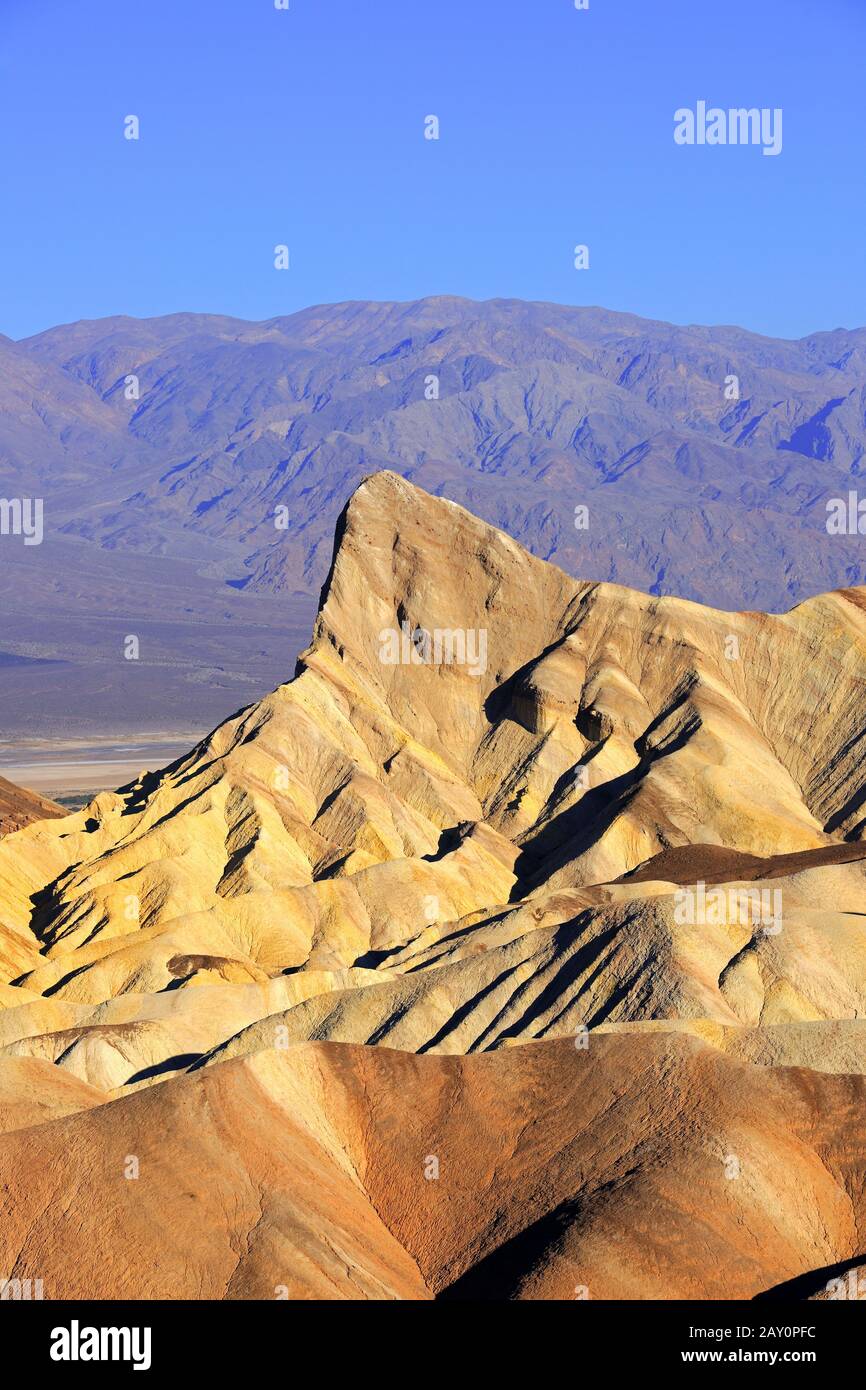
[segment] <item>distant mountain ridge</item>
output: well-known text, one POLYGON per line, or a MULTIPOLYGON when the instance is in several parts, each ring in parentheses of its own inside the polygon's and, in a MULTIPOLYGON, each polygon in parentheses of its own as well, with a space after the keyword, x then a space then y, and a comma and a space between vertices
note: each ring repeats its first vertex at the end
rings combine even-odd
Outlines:
POLYGON ((857 488, 866 449, 866 329, 826 331, 795 341, 770 339, 735 327, 680 327, 596 308, 438 297, 407 303, 351 303, 321 306, 256 324, 215 314, 179 314, 144 320, 121 317, 63 325, 18 343, 0 341, 0 493, 42 491, 56 559, 41 554, 40 564, 72 567, 91 555, 121 612, 148 587, 132 557, 149 557, 155 584, 162 564, 189 564, 211 587, 216 610, 230 593, 315 596, 328 569, 334 521, 354 487, 370 472, 389 468, 430 491, 459 502, 580 579, 616 581, 654 594, 683 596, 721 608, 783 611, 812 594, 864 581, 863 539, 826 533, 826 502, 857 488), (587 529, 575 527, 575 508, 586 508, 587 529), (135 377, 139 399, 126 399, 135 377))
POLYGON ((820 333, 795 342, 768 339, 736 328, 677 327, 602 310, 501 300, 481 303, 438 297, 409 304, 346 304, 316 308, 257 324, 220 316, 183 314, 148 320, 116 318, 58 327, 6 349, 37 396, 61 396, 60 447, 73 448, 81 470, 111 460, 109 477, 87 478, 102 494, 74 506, 62 495, 66 528, 103 546, 158 551, 207 539, 232 542, 237 578, 257 587, 313 589, 323 578, 335 515, 362 476, 385 466, 472 507, 539 553, 581 577, 614 580, 731 607, 784 608, 813 592, 862 578, 856 538, 853 548, 826 537, 824 501, 859 474, 866 445, 866 329, 820 333), (811 532, 809 554, 791 555, 791 530, 811 532), (591 509, 588 532, 573 528, 576 505, 591 509), (137 375, 141 399, 126 401, 124 381, 137 375), (275 532, 274 508, 287 507, 287 530, 275 532), (740 399, 725 399, 725 381, 738 376, 740 399), (424 398, 437 376, 439 400, 424 398), (81 447, 88 428, 93 448, 81 447))

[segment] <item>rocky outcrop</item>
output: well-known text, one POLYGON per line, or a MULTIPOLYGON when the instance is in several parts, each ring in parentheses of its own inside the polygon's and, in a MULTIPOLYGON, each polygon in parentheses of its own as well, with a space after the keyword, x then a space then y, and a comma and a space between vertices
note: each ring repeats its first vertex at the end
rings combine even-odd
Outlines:
POLYGON ((37 1255, 32 1233, 49 1181, 86 1232, 113 1181, 105 1267, 71 1258, 59 1227, 41 1225, 37 1254, 60 1295, 270 1297, 278 1285, 295 1297, 579 1297, 744 1298, 856 1257, 866 1151, 860 1138, 866 1051, 862 733, 866 614, 862 590, 824 594, 783 615, 727 613, 571 578, 465 511, 384 472, 361 484, 343 516, 312 639, 292 680, 226 722, 180 761, 62 819, 33 823, 0 843, 0 1107, 9 1093, 0 1156, 12 1203, 0 1237, 22 1278, 37 1255), (170 1255, 176 1230, 189 1227, 193 1258, 170 1255), (141 1158, 138 1180, 120 1171, 128 1154, 141 1158))

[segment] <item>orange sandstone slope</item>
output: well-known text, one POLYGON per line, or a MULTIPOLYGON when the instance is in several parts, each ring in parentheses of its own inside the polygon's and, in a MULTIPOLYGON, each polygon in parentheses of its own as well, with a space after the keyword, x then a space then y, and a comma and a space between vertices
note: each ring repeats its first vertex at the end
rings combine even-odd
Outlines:
POLYGON ((835 1266, 863 1255, 866 946, 861 738, 866 670, 866 614, 862 589, 816 597, 784 615, 732 614, 572 579, 463 510, 385 472, 362 483, 342 517, 319 617, 294 679, 225 723, 183 759, 65 818, 32 824, 0 842, 0 1229, 0 1263, 63 1296, 348 1297, 751 1297, 779 1286, 817 1297, 835 1266))
POLYGON ((18 786, 0 776, 0 838, 36 821, 56 817, 63 817, 66 813, 64 808, 32 791, 18 786))
POLYGON ((809 1292, 821 1290, 834 1266, 863 1253, 863 1078, 741 1064, 692 1037, 601 1034, 583 1050, 564 1039, 467 1057, 417 1056, 391 1049, 311 1043, 228 1062, 126 1099, 0 1137, 4 1211, 0 1239, 14 1277, 43 1277, 46 1297, 151 1298, 481 1298, 748 1299, 809 1272, 809 1292))

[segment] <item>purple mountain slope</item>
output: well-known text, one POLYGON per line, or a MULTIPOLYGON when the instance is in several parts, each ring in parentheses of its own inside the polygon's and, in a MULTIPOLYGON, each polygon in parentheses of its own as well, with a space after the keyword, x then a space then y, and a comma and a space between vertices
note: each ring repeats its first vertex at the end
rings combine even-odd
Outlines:
MULTIPOLYGON (((0 488, 45 498, 46 544, 1 569, 5 595, 21 580, 21 566, 56 596, 57 612, 76 603, 68 575, 83 566, 94 570, 88 603, 104 585, 116 614, 164 611, 164 588, 190 581, 193 611, 187 631, 188 679, 196 664, 196 622, 220 622, 223 611, 262 625, 256 639, 281 624, 277 599, 292 595, 302 616, 327 571, 335 519, 356 482, 374 469, 393 468, 431 492, 453 498, 511 533, 531 550, 583 578, 613 580, 656 593, 675 593, 720 607, 785 609, 814 592, 864 581, 864 538, 827 534, 827 502, 857 489, 866 446, 866 329, 839 330, 794 341, 771 340, 734 327, 679 327, 597 309, 501 300, 478 303, 444 296, 411 303, 351 303, 319 307, 260 323, 198 313, 147 320, 114 318, 62 326, 16 344, 0 339, 0 488)), ((283 640, 274 634, 255 676, 290 670, 283 640)), ((235 678, 246 666, 242 640, 229 647, 226 697, 245 694, 235 678)), ((63 656, 63 642, 47 636, 36 655, 63 656)))

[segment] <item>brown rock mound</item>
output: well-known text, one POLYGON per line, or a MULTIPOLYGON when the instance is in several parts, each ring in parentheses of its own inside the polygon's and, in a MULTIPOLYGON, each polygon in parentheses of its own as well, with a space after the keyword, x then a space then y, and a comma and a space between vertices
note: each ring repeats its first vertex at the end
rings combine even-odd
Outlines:
POLYGON ((0 837, 10 834, 36 821, 66 816, 64 808, 32 791, 20 787, 0 776, 0 837))

